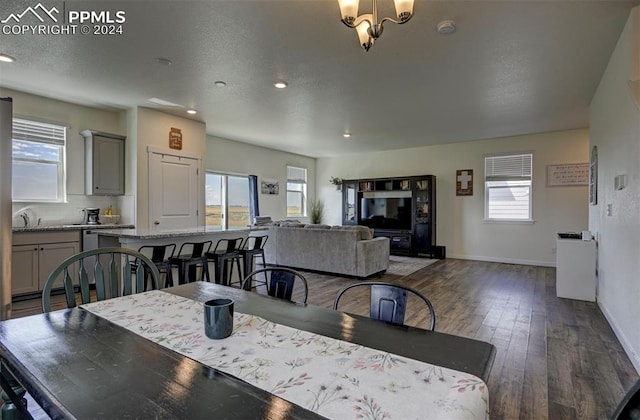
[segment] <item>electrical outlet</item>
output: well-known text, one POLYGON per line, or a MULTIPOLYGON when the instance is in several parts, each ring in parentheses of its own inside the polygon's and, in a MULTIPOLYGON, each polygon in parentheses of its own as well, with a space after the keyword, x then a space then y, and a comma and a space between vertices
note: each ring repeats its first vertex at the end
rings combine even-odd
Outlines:
POLYGON ((606 212, 607 216, 612 216, 612 204, 607 204, 606 208, 606 212))
POLYGON ((553 255, 555 255, 557 251, 556 247, 552 247, 551 251, 553 255))

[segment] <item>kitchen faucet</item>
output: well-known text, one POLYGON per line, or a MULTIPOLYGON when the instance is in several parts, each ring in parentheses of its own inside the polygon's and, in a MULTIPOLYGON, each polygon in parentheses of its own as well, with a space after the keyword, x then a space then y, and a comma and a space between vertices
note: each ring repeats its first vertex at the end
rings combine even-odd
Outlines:
POLYGON ((30 226, 30 222, 28 214, 25 212, 21 213, 20 212, 20 217, 23 219, 24 223, 24 227, 28 227, 30 226))

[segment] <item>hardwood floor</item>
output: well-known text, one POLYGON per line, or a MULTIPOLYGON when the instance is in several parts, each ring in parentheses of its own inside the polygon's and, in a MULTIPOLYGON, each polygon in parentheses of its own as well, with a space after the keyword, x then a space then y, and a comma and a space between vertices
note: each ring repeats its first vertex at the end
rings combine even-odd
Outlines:
MULTIPOLYGON (((490 389, 491 419, 604 419, 609 417, 626 392, 639 377, 596 303, 557 298, 555 294, 555 268, 448 259, 436 263, 404 277, 388 274, 382 275, 381 280, 401 282, 420 291, 432 301, 437 315, 436 330, 491 342, 497 347, 497 353, 488 384, 490 389)), ((359 280, 304 272, 309 284, 309 304, 331 307, 339 288, 359 280)), ((353 295, 339 309, 366 315, 368 310, 368 296, 353 295)), ((14 303, 14 317, 39 312, 39 299, 14 303)), ((408 312, 406 324, 418 326, 426 324, 426 309, 408 312)), ((415 307, 421 308, 417 300, 415 307)))

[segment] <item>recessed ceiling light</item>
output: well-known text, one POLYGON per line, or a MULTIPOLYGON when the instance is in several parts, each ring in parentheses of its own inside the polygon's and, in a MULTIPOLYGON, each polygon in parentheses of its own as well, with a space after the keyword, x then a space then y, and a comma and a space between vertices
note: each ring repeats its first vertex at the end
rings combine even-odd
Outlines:
POLYGON ((188 108, 187 113, 193 115, 197 114, 197 111, 194 109, 189 109, 188 108))
POLYGON ((287 87, 288 85, 288 83, 284 81, 278 81, 274 83, 274 86, 279 89, 283 89, 287 87))
POLYGON ((168 59, 164 58, 157 58, 157 62, 162 65, 169 66, 172 64, 172 61, 168 59))
POLYGON ((214 84, 217 87, 226 87, 226 82, 222 81, 215 81, 214 84))
POLYGON ((163 99, 153 97, 146 100, 148 101, 148 102, 156 104, 156 105, 174 107, 180 107, 184 108, 184 106, 182 105, 177 104, 163 99))
POLYGON ((345 132, 344 134, 343 132, 343 137, 345 138, 349 138, 351 137, 351 133, 347 132, 345 132))
POLYGON ((0 53, 0 61, 4 62, 11 63, 15 61, 15 58, 9 55, 2 53, 0 53))

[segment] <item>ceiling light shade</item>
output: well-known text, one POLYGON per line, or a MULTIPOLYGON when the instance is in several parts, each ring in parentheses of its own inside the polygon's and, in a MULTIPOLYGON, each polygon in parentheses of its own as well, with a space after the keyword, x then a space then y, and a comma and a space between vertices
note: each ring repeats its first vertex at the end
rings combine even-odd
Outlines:
POLYGON ((359 0, 338 0, 339 5, 342 19, 344 22, 348 22, 353 23, 357 15, 358 11, 359 4, 359 0))
POLYGON ((406 20, 413 14, 414 0, 394 0, 394 3, 397 17, 402 21, 406 20))
POLYGON ((390 21, 397 24, 403 24, 409 21, 413 15, 414 0, 393 0, 398 20, 389 17, 385 17, 379 20, 378 15, 377 0, 371 0, 372 6, 372 13, 357 16, 359 4, 359 0, 338 0, 341 13, 341 19, 344 24, 349 27, 357 30, 361 46, 367 51, 381 35, 383 31, 383 26, 386 21, 390 21), (369 37, 365 39, 365 34, 369 37))
POLYGON ((15 61, 15 58, 9 55, 2 53, 0 53, 0 61, 3 62, 11 63, 15 61))
POLYGON ((369 30, 370 27, 369 22, 365 21, 359 25, 355 28, 359 39, 360 44, 367 52, 373 44, 373 38, 370 37, 369 30))

